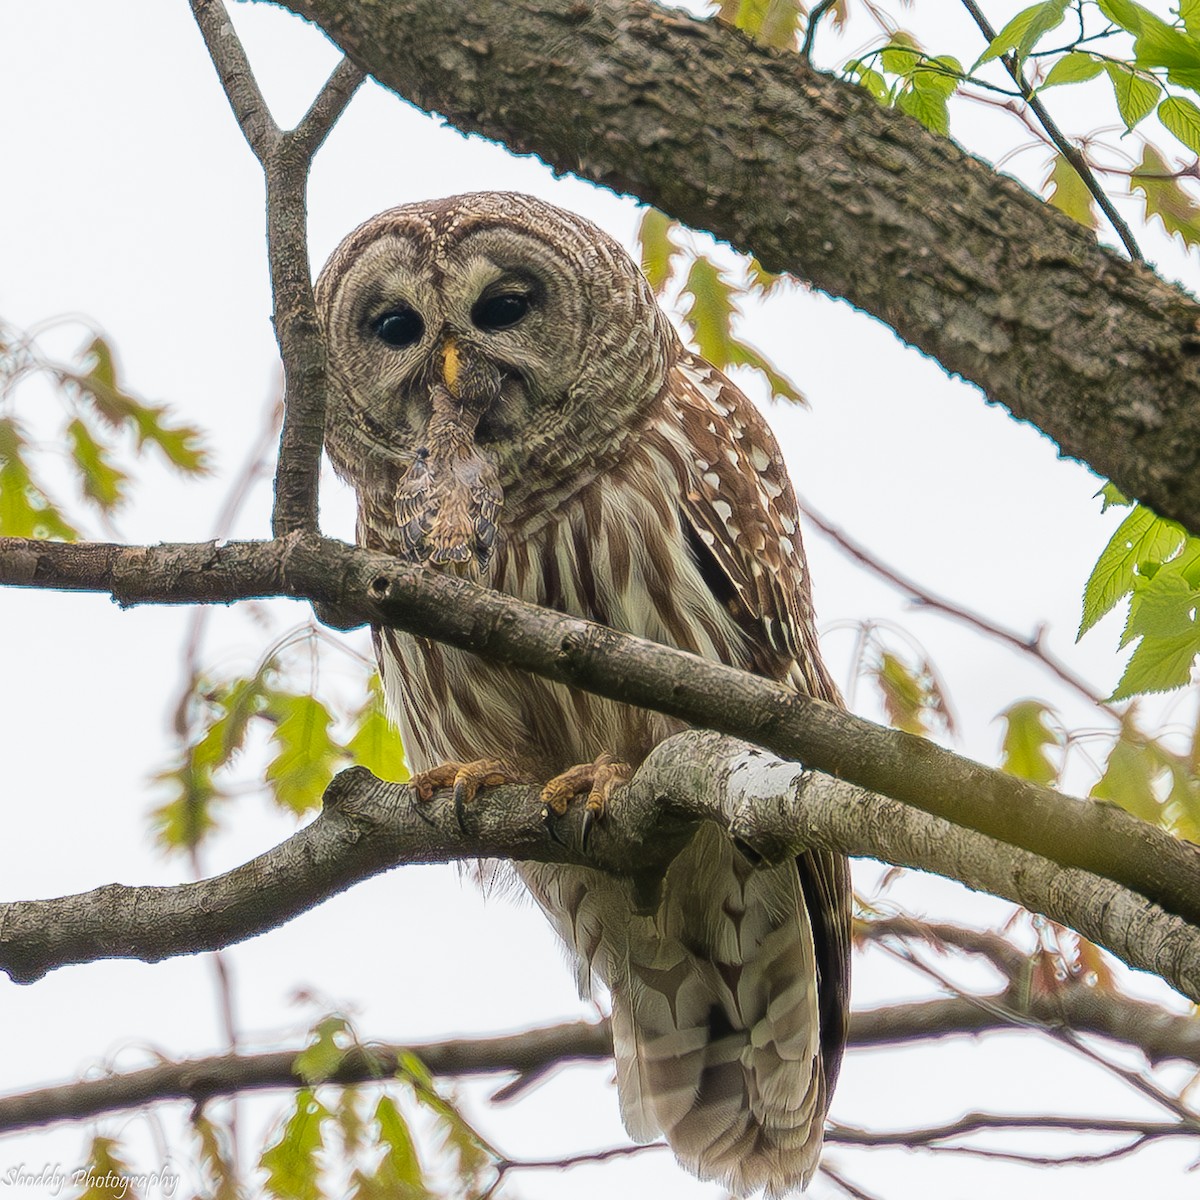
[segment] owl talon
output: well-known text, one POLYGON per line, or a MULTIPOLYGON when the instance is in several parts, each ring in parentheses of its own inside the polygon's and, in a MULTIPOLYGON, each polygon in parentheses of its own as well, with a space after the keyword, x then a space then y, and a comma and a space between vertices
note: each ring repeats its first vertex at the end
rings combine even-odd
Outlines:
POLYGON ((455 818, 460 831, 465 833, 465 814, 467 806, 474 800, 480 788, 500 786, 520 780, 505 763, 496 759, 480 759, 470 762, 449 761, 413 776, 410 782, 419 800, 427 804, 439 789, 452 788, 455 818))
POLYGON ((544 806, 543 812, 549 828, 551 815, 558 817, 564 815, 573 797, 587 792, 581 829, 582 842, 585 848, 596 823, 604 814, 611 792, 618 786, 628 781, 633 774, 630 764, 616 761, 613 755, 604 753, 591 763, 574 766, 549 781, 542 790, 541 796, 544 806))

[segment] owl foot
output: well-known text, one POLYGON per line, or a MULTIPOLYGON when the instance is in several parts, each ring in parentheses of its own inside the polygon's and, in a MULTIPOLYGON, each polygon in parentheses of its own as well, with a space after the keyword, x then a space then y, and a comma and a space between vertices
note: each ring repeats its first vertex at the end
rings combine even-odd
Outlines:
POLYGON ((628 781, 634 772, 628 763, 616 761, 613 755, 606 753, 597 757, 592 763, 577 765, 550 780, 541 791, 544 819, 563 816, 575 795, 587 792, 581 835, 585 849, 595 821, 603 815, 611 793, 615 787, 628 781))
POLYGON ((452 787, 455 816, 460 831, 466 832, 464 821, 466 805, 472 801, 481 787, 494 787, 518 781, 517 777, 505 763, 497 759, 481 759, 470 762, 448 761, 412 777, 411 784, 421 802, 429 802, 436 789, 452 787))

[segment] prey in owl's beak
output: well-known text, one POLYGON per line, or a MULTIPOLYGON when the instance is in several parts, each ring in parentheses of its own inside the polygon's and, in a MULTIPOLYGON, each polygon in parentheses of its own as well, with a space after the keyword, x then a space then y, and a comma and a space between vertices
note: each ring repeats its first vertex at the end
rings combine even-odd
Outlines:
POLYGON ((396 509, 401 546, 408 557, 424 565, 451 566, 470 574, 487 565, 494 547, 503 494, 493 456, 476 446, 475 433, 481 417, 498 399, 503 378, 497 368, 481 356, 463 350, 452 336, 445 339, 439 351, 440 361, 431 384, 431 410, 425 441, 397 488, 396 509))

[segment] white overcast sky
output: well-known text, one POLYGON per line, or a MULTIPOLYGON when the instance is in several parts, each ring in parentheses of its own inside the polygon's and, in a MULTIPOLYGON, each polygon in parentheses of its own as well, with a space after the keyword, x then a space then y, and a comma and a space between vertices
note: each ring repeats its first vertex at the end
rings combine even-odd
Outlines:
MULTIPOLYGON (((128 386, 209 429, 220 473, 207 483, 185 483, 149 465, 119 528, 130 542, 204 539, 276 384, 258 167, 242 142, 183 0, 7 0, 0 8, 0 157, 0 318, 24 328, 64 313, 82 314, 109 334, 128 386)), ((1048 442, 845 303, 793 289, 754 312, 745 331, 797 379, 811 407, 768 409, 801 494, 881 556, 933 589, 1025 632, 1046 621, 1050 646, 1105 690, 1119 677, 1112 618, 1075 647, 1081 585, 1116 521, 1098 514, 1097 479, 1048 442)), ((4 764, 1 899, 21 899, 80 891, 111 881, 170 884, 187 877, 187 867, 149 847, 150 776, 162 763, 186 614, 162 608, 122 612, 102 597, 9 591, 0 596, 0 759, 4 764)), ((290 1003, 299 986, 353 1011, 364 1036, 401 1041, 498 1032, 587 1015, 543 918, 527 904, 481 895, 453 869, 410 868, 372 880, 275 932, 229 951, 245 1044, 294 1043, 316 1010, 290 1003)), ((198 957, 151 966, 116 961, 60 970, 30 988, 0 981, 0 1057, 5 1092, 221 1048, 210 964, 198 957)), ((317 161, 310 198, 313 266, 361 219, 399 202, 487 187, 525 190, 586 214, 631 246, 638 215, 636 204, 444 127, 372 84, 357 97, 317 161)), ((969 1108, 1158 1116, 1128 1089, 1043 1041, 1008 1037, 849 1057, 832 1113, 843 1122, 891 1129, 952 1118, 969 1108)), ((1032 695, 1058 705, 1071 729, 1103 725, 1039 667, 945 620, 915 612, 811 531, 807 539, 827 657, 846 687, 856 622, 869 618, 907 631, 937 663, 960 721, 959 751, 995 762, 1003 707, 1032 695)), ((887 1200, 1061 1196, 1194 1195, 1182 1143, 1087 1172, 1038 1171, 906 1152, 829 1152, 849 1175, 887 1200)), ((565 1070, 514 1108, 489 1108, 484 1087, 465 1088, 481 1127, 511 1156, 550 1157, 625 1141, 607 1068, 565 1070)), ((321 32, 271 7, 238 5, 234 17, 277 117, 294 122, 338 59, 321 32)), ((505 1195, 538 1198, 655 1194, 665 1200, 714 1200, 720 1190, 693 1182, 661 1152, 601 1168, 515 1176, 505 1195)), ((0 1198, 50 1194, 5 1182, 14 1166, 76 1165, 86 1131, 70 1128, 0 1139, 0 1198)), ((221 870, 273 845, 293 829, 254 795, 241 801, 205 865, 221 870)), ((893 895, 919 913, 985 923, 1002 922, 1008 908, 937 880, 906 881, 893 895)), ((227 667, 255 661, 267 635, 241 614, 216 614, 205 661, 227 667)), ((929 985, 872 955, 856 973, 858 1006, 929 994, 929 985)), ((959 136, 993 158, 1020 140, 1010 122, 964 111, 959 136)), ((130 1142, 143 1168, 166 1163, 155 1123, 135 1114, 102 1123, 130 1142)), ((904 20, 942 26, 946 50, 966 29, 956 7, 922 3, 904 20)), ((349 497, 331 478, 322 498, 326 532, 352 536, 349 497)), ((1170 274, 1195 283, 1194 262, 1153 232, 1144 241, 1170 274)), ((269 490, 254 492, 235 533, 267 534, 269 490)), ((246 1147, 284 1101, 274 1097, 248 1105, 246 1147)), ((28 388, 20 410, 35 425, 51 412, 52 394, 28 388)), ((1179 1006, 1163 987, 1130 976, 1127 986, 1179 1006)), ((1045 159, 1032 152, 1009 165, 1040 179, 1045 159)), ((858 885, 869 892, 880 869, 863 863, 858 885)), ((877 716, 868 688, 858 686, 859 709, 877 716)), ((168 1116, 163 1136, 178 1147, 178 1121, 168 1116)), ((1092 781, 1081 763, 1071 783, 1085 790, 1092 781)))

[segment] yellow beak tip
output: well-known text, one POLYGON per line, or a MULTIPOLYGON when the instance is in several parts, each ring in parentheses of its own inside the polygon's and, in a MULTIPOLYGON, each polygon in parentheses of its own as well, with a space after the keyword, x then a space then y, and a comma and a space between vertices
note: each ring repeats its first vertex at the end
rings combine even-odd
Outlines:
POLYGON ((460 373, 461 365, 459 352, 456 343, 452 340, 447 340, 443 350, 443 378, 446 385, 452 393, 456 393, 456 384, 460 373))

